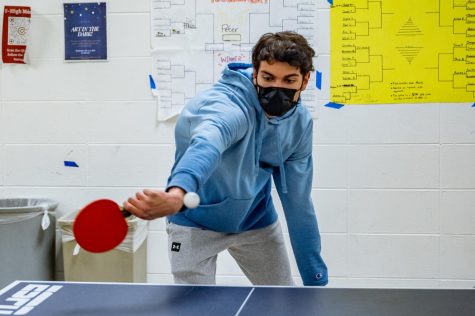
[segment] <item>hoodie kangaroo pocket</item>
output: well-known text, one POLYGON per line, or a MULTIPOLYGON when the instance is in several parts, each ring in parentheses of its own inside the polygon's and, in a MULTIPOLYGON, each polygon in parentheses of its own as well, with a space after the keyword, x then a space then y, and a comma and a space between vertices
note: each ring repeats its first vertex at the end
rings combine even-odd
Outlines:
POLYGON ((246 218, 246 215, 254 199, 234 199, 229 197, 218 203, 203 205, 201 205, 197 208, 186 211, 186 216, 193 221, 214 231, 231 232, 236 232, 240 231, 240 226, 246 218))

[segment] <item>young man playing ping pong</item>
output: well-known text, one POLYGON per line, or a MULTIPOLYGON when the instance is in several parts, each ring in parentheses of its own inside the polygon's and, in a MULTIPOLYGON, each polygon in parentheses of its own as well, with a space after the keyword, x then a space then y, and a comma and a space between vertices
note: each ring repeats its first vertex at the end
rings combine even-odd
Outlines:
POLYGON ((293 32, 265 33, 253 48, 252 65, 237 63, 229 64, 221 78, 212 88, 199 94, 186 105, 176 124, 176 159, 165 192, 157 190, 144 190, 123 204, 126 209, 140 218, 149 219, 167 216, 167 230, 169 237, 169 250, 172 272, 176 283, 197 284, 215 284, 217 254, 227 249, 250 281, 256 285, 294 285, 281 229, 271 195, 272 177, 283 207, 293 250, 304 285, 326 285, 328 281, 327 268, 320 254, 321 242, 316 216, 310 195, 312 187, 312 118, 301 102, 300 95, 307 85, 313 66, 314 51, 303 37, 293 32), (189 209, 182 206, 185 192, 197 192, 201 202, 197 208, 189 209))

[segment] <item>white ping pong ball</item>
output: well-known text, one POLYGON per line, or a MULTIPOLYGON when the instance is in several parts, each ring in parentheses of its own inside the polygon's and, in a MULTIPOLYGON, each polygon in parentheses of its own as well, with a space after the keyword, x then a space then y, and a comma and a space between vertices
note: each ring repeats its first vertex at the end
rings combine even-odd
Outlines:
POLYGON ((189 192, 185 194, 184 199, 184 204, 187 208, 192 209, 198 207, 200 202, 200 198, 199 195, 194 192, 189 192))

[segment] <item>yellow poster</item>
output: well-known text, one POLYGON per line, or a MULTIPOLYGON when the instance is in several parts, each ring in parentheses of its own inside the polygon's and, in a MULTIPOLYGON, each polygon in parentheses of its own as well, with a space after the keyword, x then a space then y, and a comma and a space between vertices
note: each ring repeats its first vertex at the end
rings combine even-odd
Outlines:
POLYGON ((375 1, 353 0, 334 0, 331 10, 331 102, 343 104, 412 103, 431 102, 475 102, 475 0, 385 0, 375 1))

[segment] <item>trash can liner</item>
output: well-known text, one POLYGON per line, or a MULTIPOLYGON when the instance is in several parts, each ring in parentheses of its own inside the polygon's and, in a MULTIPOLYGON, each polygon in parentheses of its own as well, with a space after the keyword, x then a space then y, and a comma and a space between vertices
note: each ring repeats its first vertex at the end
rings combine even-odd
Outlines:
POLYGON ((54 211, 58 205, 58 203, 52 200, 46 199, 22 198, 18 198, 14 199, 0 199, 0 225, 25 221, 41 215, 43 216, 42 223, 42 229, 46 230, 50 223, 48 213, 54 214, 54 211))
MULTIPOLYGON (((114 249, 120 250, 125 252, 134 253, 142 244, 147 237, 148 231, 148 222, 140 219, 132 215, 127 218, 128 232, 123 242, 114 249)), ((62 243, 67 242, 75 240, 73 233, 73 225, 74 221, 73 219, 65 218, 64 217, 60 219, 60 223, 62 236, 62 243), (70 225, 65 225, 66 222, 70 225)), ((76 212, 72 214, 67 214, 66 217, 75 216, 76 212)), ((73 251, 73 255, 77 255, 77 250, 73 251)), ((79 249, 76 246, 75 249, 79 249)))

